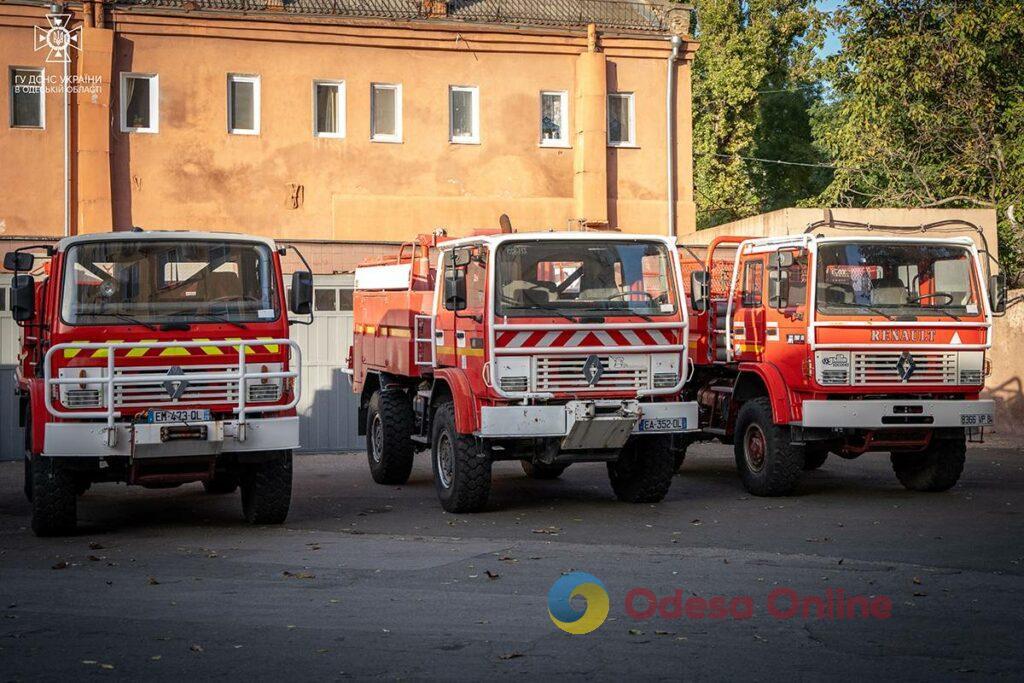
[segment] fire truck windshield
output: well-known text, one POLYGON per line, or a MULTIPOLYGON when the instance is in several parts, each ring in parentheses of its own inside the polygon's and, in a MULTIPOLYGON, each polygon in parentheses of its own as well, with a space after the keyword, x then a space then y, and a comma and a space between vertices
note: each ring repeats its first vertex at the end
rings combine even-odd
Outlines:
POLYGON ((269 248, 264 245, 242 242, 163 240, 113 240, 81 243, 68 248, 65 261, 62 312, 62 319, 70 325, 129 324, 150 325, 224 322, 242 326, 247 322, 269 322, 277 319, 280 313, 275 272, 269 248))
POLYGON ((549 315, 537 311, 550 311, 556 315, 573 316, 582 314, 658 316, 674 314, 676 310, 673 266, 666 245, 653 242, 618 242, 603 240, 538 240, 506 243, 497 252, 495 311, 497 315, 514 317, 549 315))
POLYGON ((861 243, 827 243, 819 246, 817 272, 816 307, 819 312, 831 315, 880 315, 891 318, 914 319, 919 316, 972 316, 980 314, 972 275, 974 262, 967 248, 952 245, 913 243, 865 242, 861 243))

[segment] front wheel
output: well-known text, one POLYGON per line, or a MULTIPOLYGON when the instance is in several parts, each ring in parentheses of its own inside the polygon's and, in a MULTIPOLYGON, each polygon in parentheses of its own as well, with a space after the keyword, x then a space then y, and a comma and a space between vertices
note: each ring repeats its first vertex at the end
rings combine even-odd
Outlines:
POLYGON ((908 490, 924 492, 939 492, 948 490, 958 482, 964 467, 966 456, 966 439, 962 436, 957 439, 932 440, 928 447, 919 452, 892 452, 891 457, 892 467, 901 484, 908 490))
POLYGON ((290 506, 293 472, 291 450, 267 454, 266 460, 244 466, 241 482, 243 513, 247 522, 254 525, 282 524, 287 518, 290 506))
POLYGON ((31 464, 32 530, 38 536, 53 536, 70 535, 77 529, 77 502, 76 479, 72 470, 60 458, 36 457, 31 464))
POLYGON ((526 460, 521 460, 522 468, 527 477, 538 480, 547 480, 556 479, 564 472, 568 465, 553 465, 540 463, 536 463, 526 460))
POLYGON ((792 445, 788 428, 774 424, 771 405, 768 398, 761 397, 747 401, 742 405, 737 416, 734 437, 734 453, 741 480, 747 491, 756 496, 781 496, 790 494, 798 484, 803 471, 805 460, 803 449, 792 445))
POLYGON ((451 401, 445 401, 438 406, 433 421, 431 457, 436 489, 443 508, 448 512, 457 513, 479 512, 485 508, 490 493, 492 464, 489 457, 479 451, 474 436, 457 433, 456 427, 454 405, 451 401))
POLYGON ((623 448, 617 460, 607 464, 609 480, 616 497, 622 501, 633 503, 651 503, 660 502, 665 496, 670 488, 675 471, 675 457, 672 451, 670 437, 662 436, 631 438, 623 448))

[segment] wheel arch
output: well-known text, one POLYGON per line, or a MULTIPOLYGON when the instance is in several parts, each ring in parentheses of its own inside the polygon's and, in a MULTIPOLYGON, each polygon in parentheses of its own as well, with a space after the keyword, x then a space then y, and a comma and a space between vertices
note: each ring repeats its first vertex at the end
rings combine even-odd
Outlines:
POLYGON ((768 397, 772 407, 773 419, 776 424, 788 424, 795 419, 792 413, 792 404, 789 389, 778 369, 774 365, 766 364, 745 363, 740 365, 739 372, 733 387, 732 399, 736 412, 745 401, 762 396, 768 397))
POLYGON ((470 434, 479 430, 479 421, 476 401, 467 376, 461 369, 451 368, 437 370, 431 390, 431 423, 433 412, 440 401, 447 397, 451 398, 455 407, 456 428, 459 433, 470 434))

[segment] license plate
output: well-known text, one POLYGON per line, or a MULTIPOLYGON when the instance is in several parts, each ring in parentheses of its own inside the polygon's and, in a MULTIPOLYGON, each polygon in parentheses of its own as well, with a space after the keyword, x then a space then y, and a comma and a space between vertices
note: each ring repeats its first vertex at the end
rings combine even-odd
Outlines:
POLYGON ((638 432, 674 432, 685 431, 687 422, 686 417, 675 417, 671 418, 661 418, 641 419, 638 424, 637 429, 638 432))
POLYGON ((990 414, 979 414, 975 415, 970 414, 966 415, 961 415, 961 426, 980 426, 993 425, 993 416, 990 414))
POLYGON ((178 410, 150 410, 148 413, 148 422, 154 424, 207 422, 211 420, 211 411, 206 409, 182 409, 178 410))

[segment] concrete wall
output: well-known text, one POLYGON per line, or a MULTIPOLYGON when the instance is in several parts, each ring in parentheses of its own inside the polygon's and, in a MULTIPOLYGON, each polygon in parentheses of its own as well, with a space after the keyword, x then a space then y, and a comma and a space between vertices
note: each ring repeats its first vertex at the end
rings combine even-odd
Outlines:
MULTIPOLYGON (((72 51, 71 73, 100 80, 99 91, 71 98, 73 233, 132 227, 242 231, 299 240, 404 241, 417 233, 445 226, 451 235, 496 225, 499 214, 508 213, 517 229, 564 229, 579 219, 634 232, 665 232, 667 223, 665 87, 668 36, 600 36, 588 47, 588 31, 481 26, 447 21, 381 22, 289 18, 257 12, 249 17, 119 9, 108 12, 106 28, 85 28, 80 51, 72 51), (159 131, 151 134, 119 131, 119 73, 159 74, 159 131), (258 74, 261 78, 261 127, 258 135, 230 135, 227 130, 227 74, 258 74), (391 144, 370 141, 370 87, 375 82, 403 84, 403 142, 391 144), (347 137, 332 140, 312 135, 314 79, 345 80, 347 137), (449 143, 448 86, 477 85, 480 93, 480 144, 449 143), (610 148, 605 141, 605 90, 635 92, 637 147, 610 148), (540 147, 540 90, 568 91, 570 144, 564 148, 540 147), (598 121, 583 131, 583 120, 598 121)), ((23 130, 0 124, 0 235, 49 236, 62 234, 62 96, 56 91, 46 95, 46 130, 23 130)), ((677 218, 680 231, 693 230, 690 62, 697 44, 687 42, 677 68, 677 218)), ((42 65, 46 53, 33 51, 32 26, 45 24, 44 9, 0 4, 0 67, 42 65)), ((9 87, 0 91, 0 112, 9 109, 9 87)))

